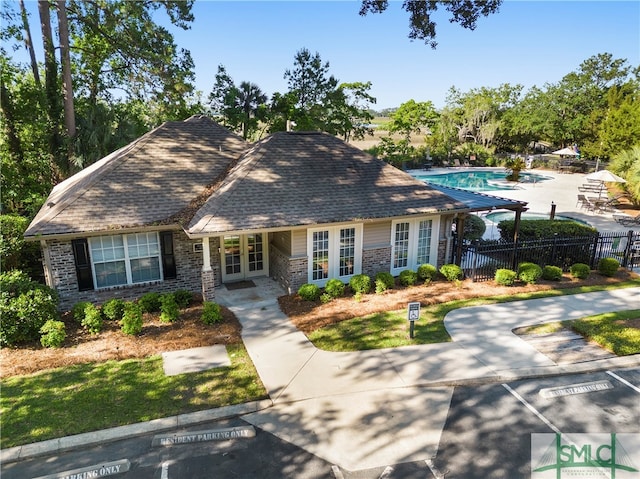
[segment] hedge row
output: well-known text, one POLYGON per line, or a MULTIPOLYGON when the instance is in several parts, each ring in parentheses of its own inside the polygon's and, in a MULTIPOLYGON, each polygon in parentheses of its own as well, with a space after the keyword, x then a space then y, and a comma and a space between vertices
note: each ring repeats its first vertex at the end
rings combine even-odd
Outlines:
MULTIPOLYGON (((518 265, 517 271, 506 269, 498 269, 495 274, 494 280, 498 285, 511 286, 518 280, 528 284, 534 284, 540 278, 547 280, 557 281, 562 278, 562 270, 558 267, 549 265, 542 267, 534 263, 528 262, 523 262, 518 265)), ((609 277, 613 276, 618 271, 620 264, 615 258, 602 258, 598 264, 597 270, 599 274, 609 277)), ((574 278, 581 279, 586 279, 592 273, 589 265, 581 263, 575 263, 570 268, 570 273, 574 278)))

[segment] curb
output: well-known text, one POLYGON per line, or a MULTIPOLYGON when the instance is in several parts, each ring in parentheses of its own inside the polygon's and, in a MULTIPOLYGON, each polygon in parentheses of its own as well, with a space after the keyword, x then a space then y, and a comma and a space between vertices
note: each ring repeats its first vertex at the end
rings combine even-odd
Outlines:
POLYGON ((0 450, 0 463, 5 464, 49 454, 53 452, 62 452, 82 446, 86 446, 125 439, 146 434, 188 426, 215 420, 244 415, 272 407, 274 402, 270 399, 234 405, 164 418, 85 433, 0 450))

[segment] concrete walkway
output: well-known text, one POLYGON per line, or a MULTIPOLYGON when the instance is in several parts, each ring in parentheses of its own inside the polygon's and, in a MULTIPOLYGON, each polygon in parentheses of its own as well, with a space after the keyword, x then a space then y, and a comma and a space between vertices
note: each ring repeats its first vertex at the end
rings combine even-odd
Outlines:
POLYGON ((231 407, 75 436, 1 451, 0 460, 7 462, 75 447, 176 427, 182 427, 231 415, 240 415, 243 419, 344 469, 352 471, 432 458, 436 453, 455 385, 492 381, 503 381, 557 374, 606 370, 611 368, 640 366, 640 355, 558 366, 511 332, 514 327, 563 319, 577 318, 602 312, 640 308, 640 288, 634 288, 458 309, 448 314, 444 322, 454 341, 449 343, 347 353, 333 353, 316 349, 280 310, 275 298, 282 293, 273 282, 265 278, 256 281, 258 287, 245 290, 221 292, 219 302, 231 308, 242 324, 245 345, 272 400, 231 407))

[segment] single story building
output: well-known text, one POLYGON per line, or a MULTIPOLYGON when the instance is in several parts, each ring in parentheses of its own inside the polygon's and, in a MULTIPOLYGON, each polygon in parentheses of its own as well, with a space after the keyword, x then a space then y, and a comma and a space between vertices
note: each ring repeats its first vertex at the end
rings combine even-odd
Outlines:
POLYGON ((168 122, 57 185, 25 233, 26 239, 41 242, 46 282, 59 292, 63 310, 82 300, 100 303, 114 296, 132 300, 149 291, 165 292, 186 289, 213 301, 218 286, 259 276, 271 277, 291 293, 305 283, 324 285, 329 278, 338 278, 346 283, 354 274, 387 271, 395 275, 424 263, 440 266, 455 256, 452 250, 452 225, 457 221, 459 229, 467 213, 498 208, 515 210, 518 217, 527 204, 493 196, 430 186, 329 134, 314 132, 280 132, 251 144, 206 117, 194 116, 182 122, 168 122))

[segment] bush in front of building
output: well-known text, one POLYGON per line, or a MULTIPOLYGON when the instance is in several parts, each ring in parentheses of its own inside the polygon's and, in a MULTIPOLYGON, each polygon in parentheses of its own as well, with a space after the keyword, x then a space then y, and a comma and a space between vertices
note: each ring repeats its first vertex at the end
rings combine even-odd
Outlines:
POLYGON ((559 281, 562 277, 562 270, 560 267, 549 265, 542 268, 542 279, 547 280, 555 281, 559 281))
POLYGON ((161 308, 161 304, 160 293, 154 292, 144 293, 138 300, 138 304, 142 307, 143 312, 149 313, 153 313, 160 312, 161 308))
POLYGON ((143 328, 143 311, 141 306, 134 302, 128 301, 124 303, 123 314, 122 318, 120 322, 121 326, 121 330, 124 334, 131 335, 137 335, 141 333, 143 328))
POLYGON ((306 283, 301 286, 298 290, 298 295, 303 299, 307 301, 315 301, 319 298, 321 293, 320 289, 317 285, 310 283, 306 283))
POLYGON ((103 304, 101 308, 103 315, 107 320, 112 321, 119 321, 122 319, 124 312, 124 307, 125 303, 124 300, 117 298, 112 298, 107 301, 103 304))
POLYGON ((441 266, 439 270, 442 275, 450 282, 461 280, 463 276, 463 272, 461 267, 457 265, 453 264, 446 264, 441 266))
POLYGON ((91 303, 88 303, 84 310, 84 317, 81 321, 81 325, 85 328, 92 334, 99 334, 103 327, 103 318, 101 310, 91 303))
POLYGON ((598 272, 602 275, 609 277, 614 276, 617 272, 620 266, 618 259, 607 257, 609 258, 601 258, 598 263, 598 272))
POLYGON ((193 299, 193 295, 190 291, 184 290, 178 290, 173 293, 175 300, 178 305, 180 309, 184 309, 188 307, 191 303, 193 299))
POLYGON ((31 280, 27 274, 18 270, 0 274, 0 346, 7 346, 40 338, 40 330, 48 320, 58 320, 58 296, 55 291, 46 286, 31 280))
POLYGON ((436 277, 437 273, 437 268, 433 265, 426 263, 427 264, 422 264, 418 267, 417 271, 418 279, 426 283, 430 282, 436 277))
POLYGON ((345 284, 340 280, 336 278, 333 278, 328 280, 325 286, 325 293, 332 299, 338 298, 343 296, 345 291, 345 284))
POLYGON ((371 290, 371 279, 368 275, 364 274, 358 274, 353 276, 352 276, 349 282, 349 285, 355 295, 359 295, 366 294, 371 290))
POLYGON ((497 269, 495 275, 494 279, 497 284, 504 286, 512 286, 515 282, 517 278, 517 272, 509 269, 501 268, 503 269, 497 269))
POLYGON ((573 277, 579 279, 587 279, 590 274, 590 269, 589 265, 582 263, 574 263, 570 268, 570 272, 573 277))
POLYGON ((205 324, 210 325, 222 322, 223 318, 221 309, 220 305, 214 302, 208 301, 204 301, 203 304, 201 319, 205 324))
POLYGON ((395 280, 392 274, 388 272, 378 272, 375 277, 375 290, 377 294, 380 294, 387 290, 392 289, 395 285, 395 280))
POLYGON ((534 263, 530 262, 523 262, 518 265, 518 278, 525 283, 530 284, 535 284, 542 275, 542 268, 538 265, 534 263))
POLYGON ((417 272, 412 270, 402 270, 399 275, 399 282, 404 286, 413 286, 417 282, 418 278, 417 272))
POLYGON ((161 303, 160 312, 160 320, 163 322, 173 322, 178 320, 180 313, 180 309, 176 301, 173 293, 165 293, 160 296, 160 305, 161 303))
POLYGON ((65 322, 54 320, 48 320, 40 329, 39 331, 41 335, 40 340, 43 347, 50 348, 58 348, 62 346, 66 338, 65 322))

